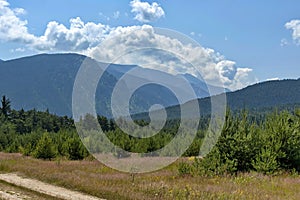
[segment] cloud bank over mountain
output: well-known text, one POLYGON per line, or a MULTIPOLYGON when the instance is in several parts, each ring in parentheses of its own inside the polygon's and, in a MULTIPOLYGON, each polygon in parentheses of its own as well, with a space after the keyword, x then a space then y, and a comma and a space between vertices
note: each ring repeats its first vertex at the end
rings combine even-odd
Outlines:
MULTIPOLYGON (((181 73, 189 73, 199 77, 199 70, 202 77, 211 84, 222 85, 232 90, 238 89, 256 81, 251 75, 252 69, 238 67, 234 61, 228 60, 222 55, 213 49, 183 43, 176 39, 155 32, 155 28, 149 25, 133 26, 121 26, 113 27, 107 24, 89 22, 85 22, 79 17, 71 18, 69 27, 56 21, 50 21, 46 26, 44 33, 41 35, 35 35, 29 32, 27 20, 23 18, 26 11, 21 8, 11 8, 9 3, 5 0, 0 0, 0 40, 3 42, 14 42, 21 45, 22 50, 26 48, 38 53, 41 52, 51 53, 62 52, 75 52, 90 56, 99 60, 111 62, 115 57, 121 53, 147 46, 156 49, 167 49, 173 56, 167 55, 166 52, 160 51, 153 52, 144 50, 140 51, 138 55, 135 54, 123 56, 114 62, 124 64, 132 64, 141 63, 146 67, 168 72, 172 74, 181 73), (105 45, 106 51, 102 52, 97 51, 99 45, 105 45), (115 39, 102 44, 105 39, 112 37, 115 39), (180 59, 176 58, 176 52, 184 57, 180 59), (192 62, 194 66, 187 65, 192 62)), ((161 18, 166 15, 164 11, 155 1, 151 4, 137 0, 130 1, 131 10, 135 15, 135 19, 141 22, 147 22, 161 18)), ((299 31, 295 35, 295 39, 299 35, 299 31)), ((295 27, 291 24, 286 27, 295 27)))

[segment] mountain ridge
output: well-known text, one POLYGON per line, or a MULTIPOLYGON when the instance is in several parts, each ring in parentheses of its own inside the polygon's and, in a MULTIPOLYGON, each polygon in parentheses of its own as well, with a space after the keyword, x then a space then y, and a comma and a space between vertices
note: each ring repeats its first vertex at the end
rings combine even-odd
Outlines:
MULTIPOLYGON (((13 108, 18 109, 22 108, 26 110, 35 108, 39 110, 44 110, 49 109, 49 111, 59 115, 72 115, 72 91, 74 82, 79 68, 85 59, 90 59, 91 62, 98 66, 100 70, 108 64, 99 62, 83 55, 72 53, 66 54, 42 54, 13 59, 11 60, 0 62, 0 73, 6 75, 1 79, 0 90, 0 95, 5 95, 11 99, 13 108)), ((111 117, 110 101, 110 97, 117 82, 125 73, 134 68, 141 69, 138 65, 126 65, 110 64, 99 81, 98 87, 96 93, 96 109, 98 114, 111 117)), ((152 85, 140 88, 138 92, 134 93, 133 98, 131 98, 131 112, 134 113, 144 112, 148 110, 150 106, 156 103, 160 103, 166 107, 179 104, 177 100, 169 90, 160 86, 152 84, 152 85)), ((198 89, 196 85, 193 85, 198 97, 208 96, 207 89, 203 87, 198 89)), ((156 74, 159 73, 162 75, 166 73, 149 69, 142 69, 150 78, 152 73, 156 74)), ((177 87, 184 94, 184 88, 177 87)), ((135 79, 139 79, 143 80, 136 76, 135 79)), ((172 75, 167 75, 171 77, 172 75)))
MULTIPOLYGON (((300 79, 287 79, 283 80, 275 80, 258 83, 251 85, 239 90, 231 92, 226 92, 226 101, 227 107, 233 110, 238 110, 242 109, 251 110, 255 110, 259 111, 265 109, 285 107, 292 107, 300 105, 300 79)), ((194 100, 187 102, 183 106, 189 107, 189 105, 194 103, 194 101, 197 101, 201 111, 201 114, 204 115, 210 114, 211 98, 217 98, 221 95, 215 95, 215 96, 194 100)), ((171 118, 179 118, 180 115, 178 105, 174 106, 165 109, 172 115, 171 118)), ((135 118, 148 118, 147 114, 143 113, 135 118)))
MULTIPOLYGON (((72 91, 75 78, 79 68, 84 60, 88 58, 101 68, 108 63, 100 63, 92 59, 80 54, 68 53, 70 54, 41 54, 0 62, 0 73, 5 75, 1 78, 0 91, 0 95, 5 95, 12 100, 12 108, 19 109, 23 108, 26 110, 35 108, 39 110, 44 110, 49 109, 50 112, 60 115, 72 115, 72 91)), ((278 106, 289 104, 291 105, 300 103, 300 79, 287 79, 285 80, 275 80, 258 83, 239 90, 226 93, 227 99, 227 104, 233 109, 250 108, 248 109, 278 106)), ((147 112, 151 105, 159 103, 171 110, 173 106, 178 112, 178 102, 176 98, 168 89, 155 85, 151 85, 140 89, 131 99, 131 114, 147 112)), ((130 70, 140 66, 132 65, 123 65, 111 64, 99 82, 96 94, 96 109, 99 114, 104 116, 111 117, 110 97, 114 88, 120 77, 121 77, 130 70)), ((208 89, 204 87, 205 83, 189 74, 175 75, 178 76, 184 76, 191 84, 194 90, 198 92, 198 95, 208 95, 208 89)), ((208 112, 210 105, 210 97, 206 96, 205 98, 196 98, 203 112, 208 112)), ((155 71, 148 69, 144 69, 150 74, 155 71)), ((185 90, 179 86, 179 90, 185 90)))

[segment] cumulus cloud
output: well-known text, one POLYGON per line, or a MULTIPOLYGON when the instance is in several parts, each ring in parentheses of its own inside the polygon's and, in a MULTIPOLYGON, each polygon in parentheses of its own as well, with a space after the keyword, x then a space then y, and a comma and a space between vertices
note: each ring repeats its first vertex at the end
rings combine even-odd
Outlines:
MULTIPOLYGON (((22 48, 13 49, 13 52, 23 51, 27 48, 39 52, 75 52, 84 54, 95 58, 101 61, 118 63, 123 64, 139 64, 146 67, 167 72, 173 74, 179 74, 188 73, 200 78, 204 78, 209 84, 218 85, 222 85, 233 90, 241 88, 250 83, 248 77, 252 70, 248 68, 241 68, 237 67, 235 62, 228 60, 223 56, 212 49, 203 47, 192 43, 186 43, 168 33, 159 33, 151 25, 121 27, 112 27, 99 23, 89 22, 85 23, 79 17, 70 19, 70 26, 68 27, 63 24, 53 21, 48 23, 43 34, 38 36, 29 33, 26 20, 20 18, 26 11, 22 9, 11 9, 7 0, 0 0, 0 41, 9 42, 17 42, 22 48), (106 51, 99 51, 99 43, 102 50, 106 51)), ((155 10, 158 5, 154 3, 150 7, 155 10)), ((131 1, 135 3, 140 1, 131 1)))
POLYGON ((135 19, 141 22, 150 22, 158 19, 164 16, 165 16, 165 14, 164 10, 160 7, 158 3, 154 2, 151 4, 150 4, 147 2, 142 2, 139 0, 133 0, 129 3, 132 8, 131 12, 135 14, 135 19))
POLYGON ((222 60, 216 64, 216 67, 222 80, 222 83, 226 84, 231 82, 235 77, 237 73, 236 63, 234 61, 226 60, 222 60))
POLYGON ((28 22, 19 18, 19 15, 24 14, 25 12, 22 8, 16 9, 10 9, 9 7, 9 3, 5 0, 0 0, 0 40, 5 41, 12 41, 26 43, 32 43, 35 39, 34 35, 28 33, 28 29, 26 25, 27 25, 28 22))
POLYGON ((13 42, 18 42, 24 44, 29 48, 36 50, 43 51, 74 51, 79 52, 86 49, 93 47, 99 44, 108 33, 111 29, 108 25, 98 24, 92 22, 84 23, 79 17, 70 19, 70 27, 67 28, 66 26, 55 21, 49 22, 43 35, 39 36, 36 36, 28 32, 27 21, 20 18, 19 15, 23 14, 27 11, 21 8, 10 9, 8 1, 4 0, 0 0, 0 40, 4 41, 13 42))
POLYGON ((285 26, 288 29, 293 31, 292 36, 294 41, 299 45, 300 45, 300 20, 291 20, 291 21, 286 23, 285 26))
POLYGON ((244 87, 251 84, 256 83, 258 82, 257 78, 255 78, 251 72, 254 71, 250 68, 238 68, 240 67, 236 68, 236 72, 234 78, 233 78, 229 88, 234 90, 243 88, 244 87))
POLYGON ((142 26, 118 27, 110 32, 110 34, 99 47, 95 47, 88 52, 88 55, 96 59, 106 62, 110 62, 122 64, 138 64, 144 67, 164 71, 173 74, 189 73, 200 78, 204 78, 209 84, 218 85, 223 85, 233 90, 243 87, 251 82, 247 78, 252 69, 248 68, 239 68, 234 61, 226 60, 225 57, 216 52, 212 49, 189 43, 185 43, 175 38, 171 38, 168 33, 165 34, 157 33, 156 29, 148 25, 144 25, 142 26), (106 48, 106 52, 102 50, 106 48))
POLYGON ((70 26, 68 29, 66 26, 55 21, 49 22, 45 31, 44 35, 41 36, 35 39, 37 40, 31 45, 35 48, 41 50, 49 50, 56 51, 54 50, 69 51, 75 51, 79 52, 97 45, 104 39, 111 29, 109 26, 101 24, 96 24, 92 22, 84 23, 79 17, 70 19, 70 26))

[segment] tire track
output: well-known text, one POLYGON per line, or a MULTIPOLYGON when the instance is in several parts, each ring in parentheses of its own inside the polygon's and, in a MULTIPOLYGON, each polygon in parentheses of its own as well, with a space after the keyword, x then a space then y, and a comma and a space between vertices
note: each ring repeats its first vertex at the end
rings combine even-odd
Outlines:
MULTIPOLYGON (((19 175, 11 173, 7 173, 9 174, 0 174, 0 180, 16 186, 28 189, 32 191, 36 192, 50 196, 61 199, 68 200, 102 200, 102 199, 92 196, 84 194, 79 192, 73 191, 60 187, 48 184, 37 180, 26 178, 20 177, 19 175)), ((25 198, 20 198, 17 196, 6 192, 0 191, 0 198, 7 199, 13 199, 20 200, 18 199, 23 199, 25 198)))

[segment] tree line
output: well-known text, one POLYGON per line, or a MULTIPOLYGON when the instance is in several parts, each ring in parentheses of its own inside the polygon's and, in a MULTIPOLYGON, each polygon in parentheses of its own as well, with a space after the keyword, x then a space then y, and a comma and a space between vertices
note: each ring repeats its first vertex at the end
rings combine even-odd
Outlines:
POLYGON ((4 96, 1 98, 0 119, 0 151, 11 152, 19 152, 27 156, 32 156, 43 159, 50 159, 61 156, 73 160, 82 159, 90 155, 81 142, 75 129, 74 123, 72 119, 66 116, 63 117, 50 114, 48 110, 44 111, 45 112, 34 110, 25 111, 22 109, 18 111, 11 109, 10 100, 4 96))
POLYGON ((263 121, 250 120, 247 111, 243 111, 238 115, 233 115, 229 110, 226 116, 226 120, 221 135, 212 150, 203 158, 196 158, 194 162, 190 163, 181 163, 179 167, 179 172, 185 174, 212 175, 231 174, 235 174, 239 172, 246 172, 255 171, 267 174, 275 174, 283 171, 300 172, 300 109, 296 109, 292 112, 284 111, 279 112, 275 110, 267 115, 263 121))
MULTIPOLYGON (((203 158, 197 158, 191 163, 184 162, 179 165, 179 171, 184 174, 203 174, 208 175, 254 171, 271 174, 282 170, 289 171, 293 170, 300 171, 300 109, 286 111, 274 111, 268 114, 260 114, 256 115, 250 114, 245 110, 237 113, 227 112, 225 123, 220 137, 210 153, 203 158)), ((0 151, 11 152, 18 152, 24 155, 42 159, 52 159, 58 157, 62 157, 72 160, 79 160, 91 156, 83 144, 76 130, 73 119, 66 116, 57 116, 46 111, 28 110, 29 111, 11 109, 11 103, 9 99, 3 96, 1 100, 0 115, 0 151)), ((133 152, 142 153, 143 156, 158 156, 150 152, 160 149, 171 141, 178 131, 180 120, 168 120, 165 126, 159 133, 152 137, 146 138, 137 138, 124 133, 116 124, 114 120, 99 115, 96 120, 100 125, 102 129, 111 142, 129 152, 133 152)), ((205 137, 209 121, 209 116, 201 118, 196 137, 187 151, 182 155, 187 157, 199 155, 199 150, 205 137)), ((87 115, 82 121, 82 125, 90 128, 90 138, 82 138, 92 144, 89 147, 92 153, 99 151, 104 148, 93 138, 97 133, 94 129, 97 125, 93 117, 87 115)), ((120 159, 130 155, 123 152, 116 152, 115 155, 120 159)), ((137 120, 136 123, 144 127, 149 122, 142 120, 137 120)), ((170 149, 170 155, 172 155, 172 149, 170 149)))

